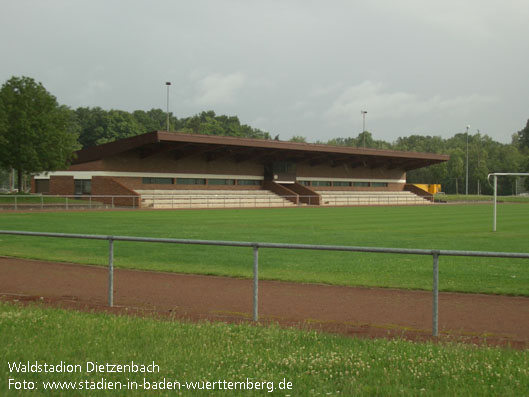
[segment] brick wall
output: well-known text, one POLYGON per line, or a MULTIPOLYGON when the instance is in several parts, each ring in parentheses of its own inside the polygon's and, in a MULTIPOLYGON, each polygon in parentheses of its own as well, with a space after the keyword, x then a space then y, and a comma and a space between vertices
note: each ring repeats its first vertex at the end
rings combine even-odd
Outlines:
POLYGON ((74 188, 75 190, 74 180, 73 176, 51 176, 50 179, 49 190, 49 194, 54 195, 74 195, 74 188))
POLYGON ((283 196, 288 200, 292 202, 297 205, 298 203, 299 205, 299 195, 293 191, 284 186, 279 184, 272 181, 265 181, 264 184, 264 188, 271 191, 280 196, 283 196))
POLYGON ((238 162, 225 158, 221 158, 207 162, 203 155, 194 155, 175 160, 174 156, 169 153, 166 153, 141 159, 136 152, 130 152, 122 153, 105 159, 101 165, 105 170, 133 172, 180 173, 204 174, 223 175, 237 175, 260 176, 264 175, 264 166, 257 161, 249 160, 238 162))
MULTIPOLYGON (((137 207, 139 204, 139 200, 140 196, 134 191, 111 177, 99 176, 94 176, 91 183, 92 193, 93 196, 101 195, 108 196, 135 196, 133 197, 114 197, 113 202, 115 206, 126 206, 137 207)), ((95 200, 103 202, 107 204, 112 204, 112 197, 107 197, 105 198, 95 198, 95 200)))

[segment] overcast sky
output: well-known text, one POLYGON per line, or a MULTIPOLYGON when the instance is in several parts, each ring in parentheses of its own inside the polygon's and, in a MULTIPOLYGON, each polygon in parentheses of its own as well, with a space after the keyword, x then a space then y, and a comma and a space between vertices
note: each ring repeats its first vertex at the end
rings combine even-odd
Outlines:
POLYGON ((179 117, 187 117, 204 110, 213 110, 218 114, 238 115, 242 122, 288 139, 293 135, 305 136, 310 141, 356 136, 362 131, 362 110, 366 110, 366 128, 375 138, 390 141, 410 134, 451 136, 470 125, 473 134, 477 129, 501 142, 510 142, 511 135, 524 127, 529 117, 529 0, 329 0, 323 1, 253 0, 85 0, 0 0, 0 80, 2 84, 12 76, 30 76, 41 82, 61 103, 71 107, 90 106, 128 110, 159 108, 166 109, 166 81, 170 81, 170 111, 179 117))

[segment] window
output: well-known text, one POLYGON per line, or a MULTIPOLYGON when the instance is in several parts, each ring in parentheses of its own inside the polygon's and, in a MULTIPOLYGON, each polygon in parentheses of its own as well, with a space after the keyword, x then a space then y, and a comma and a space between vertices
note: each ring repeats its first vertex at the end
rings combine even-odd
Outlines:
POLYGON ((261 181, 259 180, 252 180, 244 179, 240 179, 237 181, 238 185, 244 185, 248 186, 250 185, 254 186, 257 185, 261 185, 261 181))
POLYGON ((198 178, 177 178, 176 182, 177 184, 190 185, 205 185, 206 183, 206 179, 198 178))
POLYGON ((369 187, 370 185, 370 183, 368 182, 353 182, 353 186, 356 187, 369 187))
POLYGON ((91 193, 91 180, 85 180, 77 179, 75 180, 74 181, 75 185, 74 194, 77 195, 90 195, 91 193))
POLYGON ((312 181, 311 184, 313 186, 332 186, 332 182, 330 181, 312 181))
POLYGON ((310 186, 310 181, 302 180, 304 181, 296 181, 300 184, 304 186, 310 186))
POLYGON ((35 189, 36 193, 49 193, 49 184, 50 180, 48 179, 35 179, 35 189))
POLYGON ((142 179, 142 183, 145 184, 173 184, 173 179, 171 178, 163 178, 149 177, 145 177, 143 178, 142 179))
POLYGON ((335 181, 333 182, 333 186, 338 186, 343 187, 341 186, 346 186, 348 187, 352 185, 352 183, 351 182, 335 181))
POLYGON ((233 185, 235 184, 235 180, 233 179, 208 179, 208 185, 233 185))
POLYGON ((371 185, 371 187, 388 187, 388 183, 384 182, 372 182, 371 185))

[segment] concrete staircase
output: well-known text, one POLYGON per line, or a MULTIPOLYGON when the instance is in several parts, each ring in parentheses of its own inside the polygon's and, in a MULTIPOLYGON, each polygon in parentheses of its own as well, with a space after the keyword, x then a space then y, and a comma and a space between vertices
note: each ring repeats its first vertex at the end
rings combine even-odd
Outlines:
POLYGON ((255 208, 278 207, 290 207, 295 205, 292 202, 269 191, 265 190, 136 190, 137 193, 141 195, 141 207, 158 209, 167 208, 179 209, 190 208, 255 208))
POLYGON ((328 206, 359 206, 363 205, 367 206, 384 205, 420 205, 431 204, 431 201, 428 200, 413 193, 408 191, 389 192, 383 191, 378 192, 358 191, 317 191, 321 196, 321 205, 328 206))

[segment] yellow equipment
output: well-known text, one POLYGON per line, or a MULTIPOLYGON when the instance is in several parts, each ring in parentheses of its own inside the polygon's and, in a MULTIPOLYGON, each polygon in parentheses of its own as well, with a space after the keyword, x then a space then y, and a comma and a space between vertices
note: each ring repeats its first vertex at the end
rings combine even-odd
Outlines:
POLYGON ((441 192, 441 184, 415 184, 413 185, 433 195, 437 194, 437 193, 441 192))

